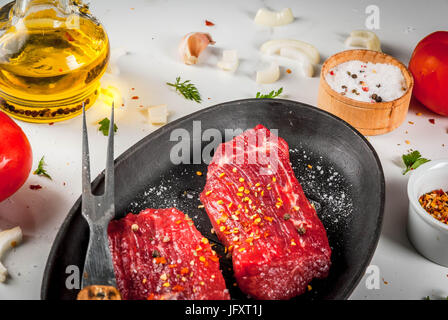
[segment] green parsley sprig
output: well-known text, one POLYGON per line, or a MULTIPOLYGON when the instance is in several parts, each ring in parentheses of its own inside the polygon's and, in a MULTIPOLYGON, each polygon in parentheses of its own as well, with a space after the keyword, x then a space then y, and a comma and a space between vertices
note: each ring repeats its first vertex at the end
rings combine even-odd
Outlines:
POLYGON ((283 88, 278 89, 280 90, 275 91, 275 90, 270 92, 269 94, 263 94, 259 92, 256 94, 256 98, 259 99, 273 99, 278 97, 282 94, 283 90, 283 88))
MULTIPOLYGON (((99 122, 100 127, 99 128, 98 130, 102 132, 104 136, 108 136, 109 134, 110 124, 110 120, 107 118, 105 118, 99 122)), ((116 133, 118 129, 117 125, 115 123, 114 125, 114 132, 116 133)))
POLYGON ((48 173, 44 167, 46 167, 46 164, 44 160, 44 155, 39 162, 38 164, 38 168, 32 173, 35 175, 42 176, 47 178, 51 180, 52 180, 52 178, 48 173))
POLYGON ((403 161, 406 167, 406 169, 403 173, 403 175, 406 175, 409 171, 417 169, 417 168, 425 163, 429 162, 431 160, 422 157, 419 151, 414 151, 409 153, 402 156, 403 161))
POLYGON ((185 99, 194 101, 198 103, 202 103, 202 99, 200 94, 198 90, 194 84, 192 84, 190 80, 188 80, 181 82, 181 78, 177 77, 175 83, 166 83, 167 85, 175 88, 177 93, 178 91, 185 99))

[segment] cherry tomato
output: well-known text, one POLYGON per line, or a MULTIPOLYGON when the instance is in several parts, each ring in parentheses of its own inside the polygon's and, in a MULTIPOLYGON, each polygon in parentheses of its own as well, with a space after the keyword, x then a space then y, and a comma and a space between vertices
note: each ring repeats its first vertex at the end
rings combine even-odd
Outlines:
POLYGON ((24 133, 19 126, 4 113, 0 111, 0 202, 14 194, 26 181, 30 173, 32 165, 32 151, 28 140, 24 133))
POLYGON ((438 31, 429 35, 420 42, 415 49, 410 62, 409 68, 414 77, 415 81, 414 95, 419 101, 429 109, 441 115, 448 116, 448 31, 438 31))

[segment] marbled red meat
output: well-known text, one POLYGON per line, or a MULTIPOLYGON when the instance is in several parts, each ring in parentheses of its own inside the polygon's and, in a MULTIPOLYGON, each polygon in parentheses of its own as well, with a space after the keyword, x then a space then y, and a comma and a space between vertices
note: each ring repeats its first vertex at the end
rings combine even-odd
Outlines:
POLYGON ((325 278, 329 273, 331 253, 325 229, 295 176, 290 163, 288 143, 260 125, 225 144, 220 145, 208 169, 207 182, 201 198, 215 230, 220 240, 232 254, 234 274, 241 290, 255 299, 289 299, 305 292, 310 281, 315 278, 325 278))
POLYGON ((111 222, 108 229, 110 250, 112 254, 117 282, 117 286, 124 300, 140 300, 144 299, 169 300, 221 300, 230 298, 220 269, 218 257, 211 247, 207 239, 202 236, 188 216, 175 209, 147 209, 137 215, 131 214, 120 220, 111 222))

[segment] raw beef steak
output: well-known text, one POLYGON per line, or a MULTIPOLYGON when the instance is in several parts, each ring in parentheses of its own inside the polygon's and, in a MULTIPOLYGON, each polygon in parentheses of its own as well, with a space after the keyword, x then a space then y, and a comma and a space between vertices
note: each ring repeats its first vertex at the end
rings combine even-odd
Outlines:
POLYGON ((219 260, 206 238, 202 237, 190 218, 176 209, 163 209, 159 210, 147 209, 136 215, 130 214, 123 219, 111 222, 108 229, 110 250, 112 254, 118 288, 124 300, 156 299, 161 300, 167 299, 186 300, 215 300, 230 299, 229 294, 220 270, 219 260))
POLYGON ((310 281, 314 278, 325 278, 329 273, 331 252, 325 230, 314 209, 304 194, 301 186, 295 176, 290 163, 288 143, 260 125, 227 143, 220 145, 208 169, 207 182, 201 198, 218 236, 232 256, 235 276, 242 291, 256 299, 289 299, 305 292, 310 281))

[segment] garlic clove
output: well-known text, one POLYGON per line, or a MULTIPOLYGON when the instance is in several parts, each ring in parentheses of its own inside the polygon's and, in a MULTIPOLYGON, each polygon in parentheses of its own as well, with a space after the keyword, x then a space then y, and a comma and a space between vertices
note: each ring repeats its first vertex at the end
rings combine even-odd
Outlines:
POLYGON ((260 8, 255 17, 254 21, 256 24, 273 27, 278 26, 286 25, 291 23, 294 21, 294 17, 291 8, 286 8, 281 11, 271 11, 265 8, 260 8))
POLYGON ((381 47, 381 43, 378 37, 374 32, 367 30, 355 30, 351 32, 350 36, 346 39, 345 44, 346 47, 360 47, 375 51, 382 52, 381 47))
POLYGON ((280 48, 280 56, 299 61, 300 66, 302 74, 306 77, 313 77, 314 75, 314 67, 312 63, 310 62, 309 57, 300 50, 296 48, 290 47, 280 48))
POLYGON ((266 84, 273 83, 279 80, 280 76, 280 69, 277 63, 272 63, 268 69, 260 71, 257 72, 256 78, 256 82, 260 84, 266 84))
POLYGON ((222 60, 219 61, 217 65, 219 68, 225 71, 231 72, 235 72, 239 66, 239 62, 238 55, 236 50, 225 50, 224 52, 223 50, 223 55, 222 60))
POLYGON ((154 125, 162 125, 167 124, 168 120, 168 112, 167 105, 159 105, 157 106, 150 106, 148 109, 148 118, 150 123, 154 125))
POLYGON ((260 49, 262 53, 270 55, 279 54, 281 49, 287 47, 295 48, 301 51, 308 56, 309 60, 312 64, 320 64, 320 55, 318 50, 312 45, 308 43, 299 40, 285 39, 280 39, 278 40, 272 40, 268 41, 262 45, 260 49))
POLYGON ((194 32, 186 35, 182 40, 179 46, 179 53, 181 58, 184 63, 188 65, 192 65, 197 64, 200 54, 206 49, 208 45, 215 43, 209 33, 194 32))

